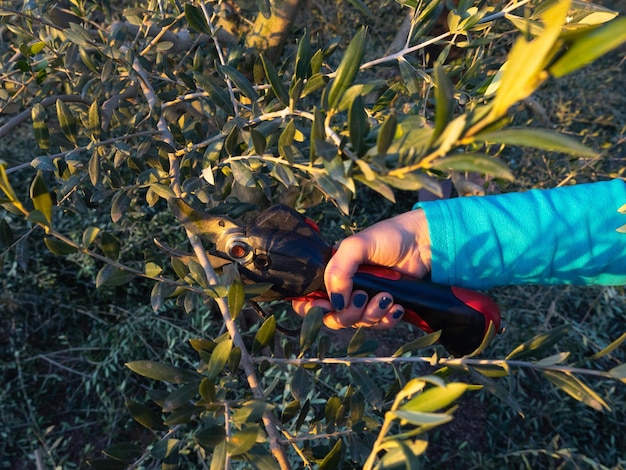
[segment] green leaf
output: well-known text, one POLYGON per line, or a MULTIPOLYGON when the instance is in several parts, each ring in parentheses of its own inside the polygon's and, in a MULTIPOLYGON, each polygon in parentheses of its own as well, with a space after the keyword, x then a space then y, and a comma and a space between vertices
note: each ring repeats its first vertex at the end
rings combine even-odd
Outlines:
POLYGON ((226 440, 225 440, 216 445, 212 455, 211 462, 210 470, 221 470, 227 468, 226 461, 227 454, 226 445, 226 440))
POLYGON ((65 104, 61 99, 57 99, 56 104, 56 108, 57 116, 61 130, 67 139, 72 143, 77 144, 77 122, 75 117, 69 108, 65 104))
POLYGON ((350 367, 350 374, 352 379, 367 402, 371 404, 376 410, 380 410, 383 403, 383 396, 381 391, 370 377, 367 370, 362 371, 357 367, 350 367))
MULTIPOLYGON (((311 388, 309 375, 303 367, 297 367, 295 371, 292 374, 289 381, 290 389, 292 395, 294 399, 302 401, 306 399, 311 388)), ((306 416, 309 401, 307 400, 298 420, 299 421, 303 414, 306 416)), ((300 428, 296 425, 296 429, 300 428)))
POLYGON ((129 362, 124 365, 139 375, 156 380, 174 384, 180 384, 192 382, 199 382, 201 377, 197 373, 184 369, 155 361, 147 360, 141 360, 137 361, 129 362))
POLYGON ((30 197, 36 210, 40 211, 44 215, 48 225, 51 223, 52 211, 52 199, 42 175, 39 171, 30 186, 30 197))
POLYGON ((229 287, 228 292, 228 306, 230 314, 233 319, 237 318, 244 305, 245 301, 245 296, 244 287, 241 281, 238 278, 233 281, 229 287))
POLYGON ((91 182, 93 186, 97 186, 100 180, 100 157, 99 148, 94 148, 88 163, 88 172, 91 182))
POLYGON ((49 130, 47 125, 45 121, 46 116, 46 112, 44 107, 40 103, 36 103, 33 107, 31 111, 31 116, 33 123, 33 128, 34 134, 38 144, 41 149, 45 150, 49 149, 50 145, 49 134, 49 130))
POLYGON ((251 351, 254 355, 264 348, 269 345, 273 351, 274 337, 276 329, 276 324, 275 317, 272 315, 265 320, 254 337, 251 351))
POLYGON ((301 402, 298 400, 293 400, 285 406, 282 410, 281 419, 281 423, 284 424, 288 422, 294 418, 298 415, 301 408, 301 402))
POLYGON ((426 412, 433 412, 449 406, 463 394, 467 389, 467 384, 461 383, 448 383, 443 387, 433 386, 410 400, 399 408, 402 410, 426 412))
POLYGON ((253 172, 248 165, 240 161, 230 161, 230 167, 233 173, 233 177, 237 183, 244 187, 252 188, 256 187, 256 180, 253 172))
POLYGON ((545 11, 541 18, 545 26, 541 35, 529 42, 523 37, 519 37, 514 44, 503 67, 503 72, 499 87, 493 102, 489 120, 494 120, 504 116, 512 105, 532 94, 547 77, 544 68, 556 52, 555 44, 559 37, 570 5, 570 1, 559 1, 552 4, 551 8, 545 11))
POLYGON ((225 87, 225 83, 217 78, 197 72, 194 73, 194 77, 197 82, 207 93, 211 101, 229 115, 234 115, 233 105, 228 92, 225 87))
POLYGON ((155 412, 150 408, 137 402, 127 399, 125 403, 126 407, 129 411, 134 420, 146 428, 157 431, 163 431, 168 429, 163 423, 160 415, 155 412))
POLYGON ((62 241, 52 237, 45 237, 44 242, 49 251, 56 255, 61 256, 72 254, 77 252, 78 250, 77 248, 62 241))
POLYGON ((435 82, 435 127, 431 142, 434 142, 444 131, 452 119, 455 104, 454 97, 454 87, 452 83, 445 73, 442 67, 437 63, 434 68, 435 82))
POLYGON ((353 175, 353 178, 357 181, 361 182, 387 199, 395 204, 395 197, 392 189, 385 183, 378 179, 369 180, 369 179, 361 175, 353 175))
POLYGON ((337 69, 335 77, 330 83, 330 87, 328 93, 328 104, 331 110, 336 108, 340 101, 344 93, 352 84, 359 70, 365 49, 367 29, 363 26, 356 34, 350 43, 337 69))
POLYGON ((425 452, 429 441, 421 440, 409 440, 391 439, 383 442, 381 449, 387 451, 383 456, 380 462, 380 470, 387 469, 395 469, 403 466, 408 469, 416 469, 422 467, 421 462, 417 457, 425 452))
POLYGON ((270 85, 272 90, 277 98, 281 101, 283 105, 287 106, 289 103, 289 93, 287 88, 284 84, 279 76, 277 71, 274 65, 267 59, 262 55, 260 57, 262 62, 265 73, 270 85))
POLYGON ((265 151, 267 145, 267 141, 266 137, 262 133, 255 129, 250 129, 250 134, 253 145, 255 151, 258 155, 262 155, 265 151))
POLYGON ((233 344, 232 340, 228 339, 229 340, 224 340, 217 344, 217 345, 211 354, 210 360, 207 366, 206 375, 208 379, 212 380, 218 376, 224 369, 229 360, 229 359, 233 344))
MULTIPOLYGON (((481 366, 480 368, 476 367, 468 368, 472 378, 472 380, 483 386, 487 391, 496 397, 518 414, 522 418, 525 416, 520 404, 515 399, 508 386, 504 387, 500 382, 491 378, 490 375, 494 374, 493 370, 487 371, 485 366, 481 366)), ((496 368, 495 375, 502 376, 503 374, 498 372, 496 368)))
POLYGON ((194 438, 204 449, 211 450, 216 446, 225 441, 226 437, 225 430, 223 426, 213 425, 202 430, 194 434, 194 438))
POLYGON ((163 305, 165 299, 171 295, 174 291, 174 287, 166 284, 162 282, 157 282, 151 291, 150 300, 153 311, 157 312, 163 305))
POLYGON ((358 353, 364 343, 366 339, 366 333, 363 327, 357 329, 357 330, 351 339, 348 345, 347 352, 347 356, 352 356, 358 353))
POLYGON ((333 470, 341 468, 342 452, 342 439, 338 439, 328 454, 327 454, 319 465, 318 470, 333 470))
POLYGON ((463 172, 467 171, 490 175, 499 178, 505 179, 511 181, 515 179, 510 169, 502 162, 488 155, 475 153, 469 153, 467 154, 457 155, 438 159, 433 162, 432 167, 447 171, 458 171, 463 172))
POLYGON ((115 287, 124 285, 130 282, 135 276, 135 275, 124 270, 120 269, 108 264, 107 264, 101 268, 96 277, 96 287, 98 288, 104 286, 115 287))
POLYGON ((397 127, 397 118, 395 113, 391 112, 385 119, 380 128, 377 138, 377 149, 379 156, 385 156, 395 136, 397 127))
POLYGON ((284 158, 292 165, 294 161, 293 154, 291 147, 293 144, 296 132, 295 124, 292 118, 287 123, 285 127, 279 136, 278 145, 279 154, 284 158))
POLYGON ((240 430, 234 430, 231 435, 227 437, 226 446, 228 454, 234 456, 243 454, 252 448, 256 442, 260 429, 259 425, 249 425, 240 430))
POLYGON ((292 81, 290 88, 289 89, 289 106, 292 110, 295 108, 298 102, 301 97, 304 86, 304 80, 297 78, 292 81))
POLYGON ((97 100, 94 100, 90 107, 89 112, 89 123, 88 130, 91 134, 93 141, 98 141, 100 137, 101 131, 101 112, 97 100))
POLYGON ((15 193, 9 182, 8 177, 6 171, 6 164, 0 159, 0 188, 4 193, 9 200, 11 202, 15 203, 19 202, 15 193))
POLYGON ((421 91, 421 86, 422 82, 418 73, 416 69, 408 62, 404 56, 398 57, 398 63, 399 69, 401 73, 402 79, 406 88, 410 95, 419 95, 421 91))
POLYGON ((180 441, 181 440, 175 439, 163 439, 154 443, 154 444, 150 452, 150 455, 155 458, 160 460, 165 459, 172 456, 176 454, 180 441))
POLYGON ((306 82, 303 89, 301 94, 301 98, 307 96, 323 87, 327 84, 328 80, 326 76, 318 73, 310 77, 306 82))
POLYGON ((375 92, 384 86, 384 82, 376 81, 369 81, 366 83, 351 85, 344 93, 335 110, 341 112, 349 109, 355 99, 359 96, 362 98, 375 92))
POLYGON ((506 357, 507 360, 514 359, 518 360, 533 357, 539 357, 540 354, 553 346, 565 336, 569 331, 569 325, 564 325, 552 329, 544 333, 539 334, 517 347, 510 353, 506 357))
POLYGON ((168 394, 162 405, 163 412, 171 412, 185 406, 197 396, 199 392, 199 384, 195 381, 190 383, 186 384, 168 394))
POLYGON ((131 463, 135 460, 142 456, 143 452, 143 447, 135 444, 129 443, 118 443, 112 445, 108 447, 102 451, 105 455, 111 458, 129 463, 131 463))
POLYGON ((351 194, 347 188, 334 179, 327 175, 322 175, 317 177, 316 181, 322 191, 330 198, 335 201, 340 209, 344 214, 348 214, 350 210, 349 205, 351 194))
POLYGON ((565 53, 551 66, 549 70, 552 75, 558 78, 574 71, 590 63, 626 42, 626 18, 618 18, 605 25, 591 31, 574 41, 565 53))
POLYGON ((588 157, 595 157, 598 153, 587 147, 582 144, 577 140, 557 132, 545 129, 530 129, 512 128, 509 129, 479 134, 474 137, 474 141, 481 142, 520 146, 524 146, 574 155, 588 157))
POLYGON ((259 98, 258 94, 250 82, 243 74, 233 67, 228 65, 220 66, 220 69, 232 82, 239 90, 243 94, 253 103, 257 101, 259 98))
POLYGON ((423 188, 440 197, 444 197, 443 196, 440 184, 434 179, 422 173, 417 173, 413 173, 405 174, 400 177, 390 177, 388 176, 380 177, 382 181, 396 188, 407 191, 416 191, 423 188))
POLYGON ((114 196, 112 200, 111 213, 111 218, 114 223, 119 222, 122 217, 127 213, 131 202, 131 198, 127 191, 118 191, 114 196))
POLYGON ((348 115, 348 124, 350 140, 353 148, 358 155, 363 155, 367 149, 365 141, 367 137, 369 130, 368 116, 365 110, 362 96, 358 95, 352 102, 349 108, 348 115))
POLYGON ((388 412, 393 416, 407 423, 417 426, 425 426, 432 427, 441 425, 452 420, 452 415, 444 413, 432 413, 416 411, 402 410, 397 410, 388 412))
POLYGON ((622 335, 600 351, 588 358, 588 360, 596 360, 609 354, 621 346, 626 340, 626 332, 622 334, 622 335))
POLYGON ((269 403, 263 400, 249 400, 241 404, 240 408, 235 411, 231 416, 231 421, 237 425, 242 425, 248 423, 254 423, 260 420, 268 409, 272 407, 269 403))
POLYGON ((567 373, 548 370, 543 372, 544 376, 551 382, 566 393, 577 400, 584 403, 590 407, 598 411, 610 410, 610 408, 602 398, 585 384, 577 378, 567 373))
POLYGON ((313 307, 308 311, 303 320, 300 335, 300 352, 299 357, 302 357, 305 352, 314 344, 316 340, 323 322, 324 313, 320 307, 313 307))
POLYGON ((185 17, 190 27, 198 32, 206 34, 211 36, 211 30, 203 13, 200 8, 196 7, 189 3, 185 3, 184 9, 185 17))
POLYGON ((425 348, 431 346, 437 342, 441 334, 441 331, 437 331, 426 335, 425 335, 409 343, 402 346, 394 352, 393 357, 399 357, 407 353, 425 348))
POLYGON ((106 257, 114 261, 115 261, 119 258, 120 248, 119 242, 117 238, 112 234, 108 232, 102 232, 100 236, 100 246, 106 257))
POLYGON ((295 61, 295 77, 303 80, 307 78, 311 67, 311 62, 312 50, 310 44, 310 39, 308 31, 305 30, 302 36, 298 42, 298 48, 295 61))
POLYGON ((609 375, 614 378, 617 379, 621 380, 622 382, 626 383, 626 364, 622 364, 616 367, 615 367, 608 371, 609 375))

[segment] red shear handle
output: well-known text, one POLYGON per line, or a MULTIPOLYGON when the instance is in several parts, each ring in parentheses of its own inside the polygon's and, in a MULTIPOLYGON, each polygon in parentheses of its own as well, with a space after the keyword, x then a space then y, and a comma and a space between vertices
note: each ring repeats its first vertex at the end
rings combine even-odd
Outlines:
POLYGON ((480 346, 491 322, 496 333, 500 328, 501 319, 499 309, 496 303, 486 295, 466 289, 441 285, 418 279, 408 277, 390 269, 368 266, 363 266, 353 278, 354 289, 362 289, 372 296, 379 292, 389 292, 393 297, 395 303, 402 305, 405 309, 404 320, 409 322, 428 332, 441 330, 440 342, 448 352, 457 357, 472 353, 480 346))

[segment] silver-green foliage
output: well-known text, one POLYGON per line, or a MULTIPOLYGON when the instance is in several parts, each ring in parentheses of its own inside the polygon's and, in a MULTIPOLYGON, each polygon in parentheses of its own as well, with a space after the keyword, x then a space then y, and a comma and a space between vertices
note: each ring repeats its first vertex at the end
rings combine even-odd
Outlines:
MULTIPOLYGON (((2 4, 0 14, 17 53, 3 57, 0 97, 2 109, 24 111, 0 127, 3 138, 27 118, 32 122, 34 150, 31 160, 0 164, 0 202, 3 208, 2 242, 9 254, 26 237, 42 241, 51 253, 75 260, 82 256, 97 262, 96 287, 121 289, 139 277, 151 281, 153 288, 146 300, 159 313, 173 299, 191 315, 217 304, 226 330, 207 330, 202 338, 189 338, 197 357, 189 357, 196 369, 138 358, 126 358, 130 371, 165 384, 145 405, 143 395, 126 399, 129 415, 157 434, 149 448, 122 442, 105 449, 106 459, 91 461, 98 468, 123 467, 153 459, 167 465, 199 458, 212 468, 223 468, 231 462, 246 462, 259 468, 364 466, 368 468, 414 468, 428 445, 423 433, 452 419, 456 398, 482 386, 520 414, 521 406, 498 378, 515 376, 517 369, 532 369, 574 398, 601 412, 611 405, 579 377, 591 372, 578 364, 566 365, 567 353, 552 351, 566 330, 555 329, 528 340, 501 359, 447 358, 436 344, 436 333, 401 347, 393 357, 372 357, 374 349, 360 329, 346 348, 337 348, 321 330, 321 313, 315 309, 304 319, 299 341, 279 335, 277 316, 247 330, 238 318, 255 286, 243 286, 232 272, 217 273, 208 265, 201 239, 189 237, 195 256, 182 256, 162 242, 183 244, 173 215, 156 238, 157 244, 131 236, 157 213, 167 213, 166 199, 180 196, 205 209, 238 217, 254 205, 285 202, 303 210, 327 199, 336 205, 338 213, 349 214, 352 198, 365 187, 393 202, 395 189, 440 191, 438 178, 466 172, 486 174, 498 181, 514 180, 515 174, 498 156, 504 146, 524 146, 588 157, 597 154, 576 140, 553 131, 507 128, 509 108, 532 94, 546 80, 572 72, 626 41, 626 21, 608 10, 582 2, 461 2, 447 15, 447 28, 431 38, 441 2, 400 2, 415 12, 405 48, 381 59, 367 57, 368 29, 358 28, 342 53, 335 42, 317 45, 306 32, 298 38, 296 52, 276 65, 262 54, 220 39, 218 3, 148 2, 147 6, 124 9, 121 22, 91 4, 72 1, 69 22, 60 22, 48 2, 27 1, 20 9, 2 4), (445 46, 428 69, 413 59, 435 41, 445 46), (383 80, 375 74, 380 64, 397 64, 401 80, 383 80), (497 60, 489 56, 496 41, 511 47, 497 60), (466 371, 471 385, 450 380, 451 371, 466 371), (421 376, 410 364, 428 364, 432 373, 421 376), (29 192, 15 190, 24 179, 30 180, 29 192), (452 44, 460 51, 460 57, 449 59, 452 44)), ((625 381, 626 371, 622 363, 594 375, 625 381)), ((626 338, 622 335, 586 362, 609 356, 626 338)))

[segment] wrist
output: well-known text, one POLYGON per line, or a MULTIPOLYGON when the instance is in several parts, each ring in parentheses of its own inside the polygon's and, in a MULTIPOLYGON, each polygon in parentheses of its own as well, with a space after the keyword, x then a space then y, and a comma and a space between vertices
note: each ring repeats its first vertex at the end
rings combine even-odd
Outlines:
POLYGON ((431 272, 432 266, 432 258, 431 241, 426 213, 420 208, 410 212, 412 212, 414 217, 413 218, 415 238, 417 249, 418 262, 423 268, 425 274, 431 272))

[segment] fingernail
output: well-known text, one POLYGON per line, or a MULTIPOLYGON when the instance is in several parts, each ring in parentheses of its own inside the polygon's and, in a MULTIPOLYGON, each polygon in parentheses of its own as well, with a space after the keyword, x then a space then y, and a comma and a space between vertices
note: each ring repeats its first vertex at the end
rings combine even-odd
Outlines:
POLYGON ((325 315, 326 315, 332 311, 330 310, 325 308, 321 308, 321 310, 324 316, 325 315))
POLYGON ((343 296, 341 294, 333 293, 332 293, 330 297, 331 304, 334 310, 336 311, 340 311, 344 309, 345 303, 343 296))
POLYGON ((394 319, 397 319, 403 316, 404 312, 403 310, 399 309, 395 311, 394 311, 393 315, 392 315, 394 319))
POLYGON ((353 305, 358 308, 360 308, 364 306, 367 300, 367 295, 362 293, 359 293, 354 296, 353 301, 353 305))
POLYGON ((388 297, 385 297, 381 298, 378 305, 381 310, 388 308, 392 301, 392 299, 388 297))

